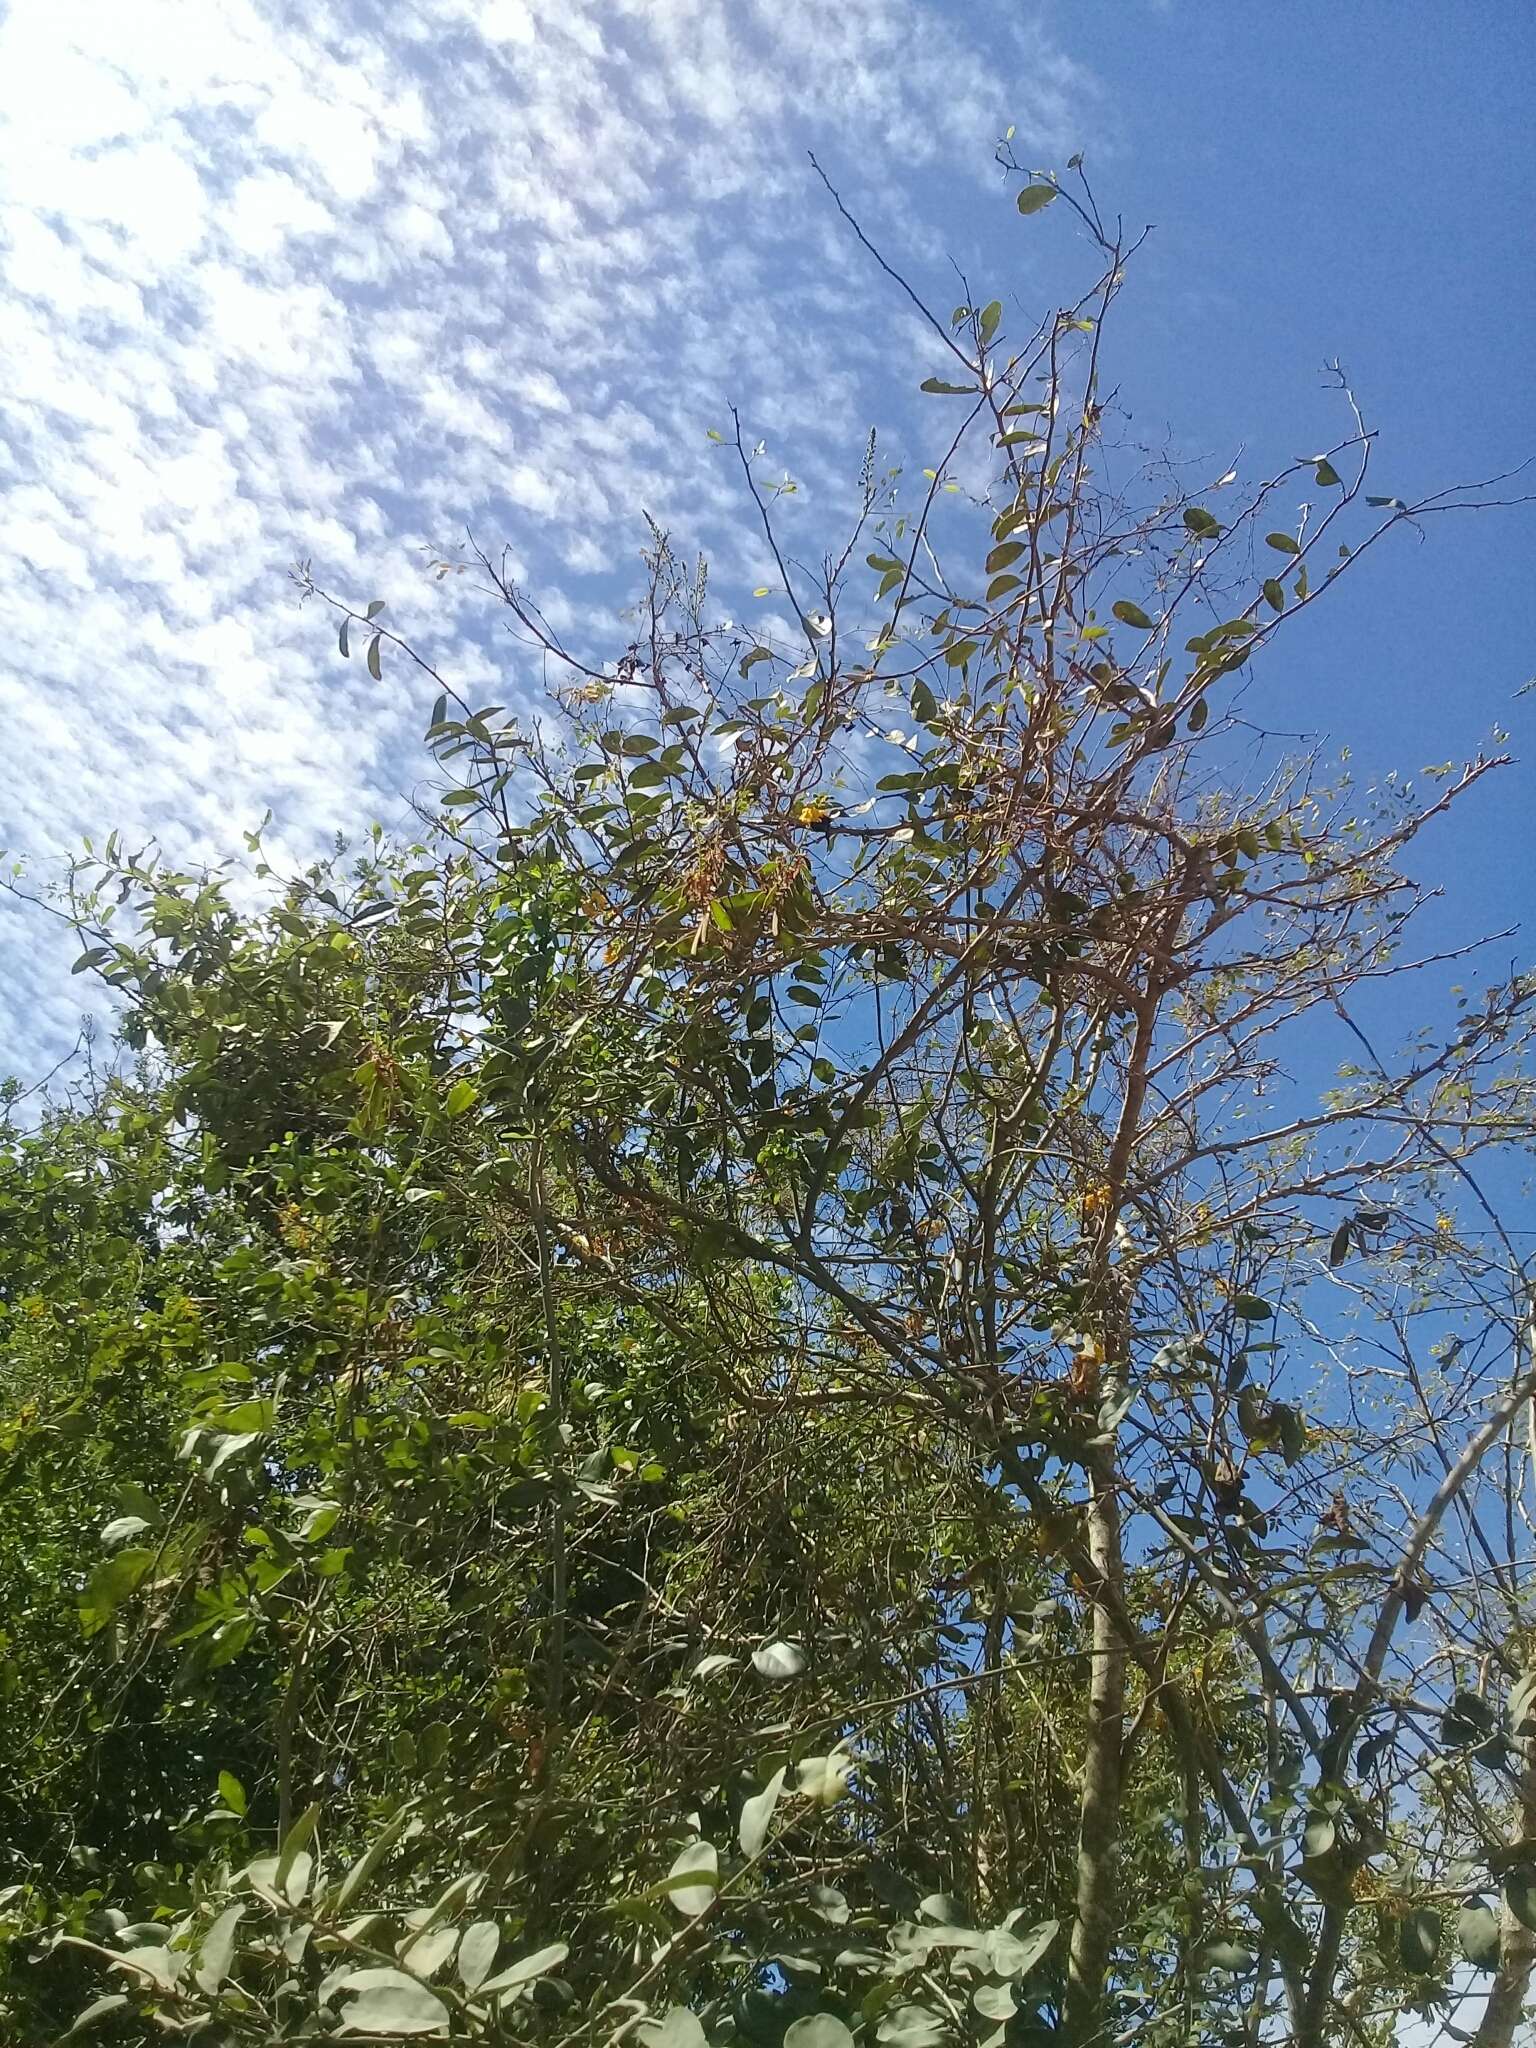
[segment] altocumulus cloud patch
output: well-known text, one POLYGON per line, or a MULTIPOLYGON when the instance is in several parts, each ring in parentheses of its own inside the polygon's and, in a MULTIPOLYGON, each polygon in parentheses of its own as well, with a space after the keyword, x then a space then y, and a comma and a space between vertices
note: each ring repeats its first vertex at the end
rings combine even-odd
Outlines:
MULTIPOLYGON (((1091 83, 1004 6, 955 11, 921 0, 612 0, 438 0, 415 6, 17 0, 0 26, 0 241, 3 245, 0 556, 7 624, 0 683, 9 765, 0 794, 0 843, 43 876, 89 831, 157 837, 175 859, 222 857, 270 805, 274 853, 296 861, 333 833, 400 816, 426 700, 408 680, 341 664, 321 620, 298 609, 284 570, 298 556, 351 595, 381 594, 466 685, 512 701, 535 680, 464 581, 432 582, 419 551, 476 532, 503 541, 562 628, 610 633, 631 581, 643 507, 716 553, 724 579, 762 577, 759 544, 703 431, 734 397, 797 471, 806 505, 840 502, 870 421, 898 430, 919 341, 872 283, 803 167, 808 144, 828 150, 848 185, 929 259, 943 254, 924 203, 942 178, 985 179, 996 133, 1015 120, 1044 157, 1080 143, 1091 83)), ((31 1073, 72 1039, 85 990, 68 982, 66 941, 34 913, 1 904, 0 1066, 31 1073)))

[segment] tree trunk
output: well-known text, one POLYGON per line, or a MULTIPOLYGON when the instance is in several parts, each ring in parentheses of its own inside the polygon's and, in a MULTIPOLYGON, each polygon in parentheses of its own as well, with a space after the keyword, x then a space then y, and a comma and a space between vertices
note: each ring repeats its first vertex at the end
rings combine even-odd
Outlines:
POLYGON ((1123 1609, 1123 1564, 1112 1452, 1100 1451, 1090 1466, 1089 1551, 1098 1580, 1092 1610, 1087 1739, 1081 1796, 1075 1919, 1071 1938, 1063 2033, 1069 2048, 1087 2048, 1103 2030, 1105 1995, 1117 1922, 1120 1803, 1128 1651, 1111 1611, 1111 1602, 1123 1609))
POLYGON ((1518 2030, 1524 2017, 1526 1997, 1536 1963, 1536 1936, 1515 1919, 1506 1905, 1502 1917, 1501 1961, 1470 2048, 1514 2048, 1518 2030))
MULTIPOLYGON (((1470 2048, 1513 2048, 1525 2011, 1526 1999, 1536 1965, 1536 1935, 1514 1916, 1506 1902, 1501 1913, 1501 1959, 1470 2048)), ((1520 1813, 1515 1832, 1517 1839, 1528 1841, 1536 1837, 1536 1737, 1517 1728, 1514 1736, 1522 1755, 1520 1783, 1520 1813)), ((1530 1708, 1525 1708, 1524 1719, 1529 1722, 1530 1708)))

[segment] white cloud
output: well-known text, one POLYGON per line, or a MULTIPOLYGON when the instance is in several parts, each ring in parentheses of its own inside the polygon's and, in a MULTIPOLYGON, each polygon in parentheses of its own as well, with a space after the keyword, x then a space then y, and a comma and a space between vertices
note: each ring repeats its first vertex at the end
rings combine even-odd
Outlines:
MULTIPOLYGON (((47 865, 91 831, 160 836, 177 858, 223 856, 270 805, 296 858, 339 828, 359 830, 420 782, 423 692, 396 666, 381 686, 339 660, 329 627, 298 607, 284 569, 301 555, 355 596, 377 596, 451 668, 504 701, 535 686, 459 579, 432 582, 419 547, 452 545, 465 529, 514 547, 518 572, 601 653, 633 575, 643 507, 755 579, 759 545, 707 429, 736 398, 806 486, 794 515, 807 529, 846 493, 868 419, 892 416, 891 351, 903 405, 921 343, 836 226, 803 161, 808 143, 833 155, 861 206, 925 252, 943 247, 928 206, 934 172, 985 183, 995 134, 1016 119, 1034 154, 1065 153, 1098 118, 1089 81, 998 0, 961 12, 923 0, 399 0, 383 11, 327 0, 297 10, 274 0, 13 1, 0 24, 0 248, 3 252, 0 551, 6 622, 0 693, 10 770, 0 791, 0 845, 47 865)), ((32 1067, 65 1041, 85 994, 41 925, 0 900, 4 1063, 32 1067)))

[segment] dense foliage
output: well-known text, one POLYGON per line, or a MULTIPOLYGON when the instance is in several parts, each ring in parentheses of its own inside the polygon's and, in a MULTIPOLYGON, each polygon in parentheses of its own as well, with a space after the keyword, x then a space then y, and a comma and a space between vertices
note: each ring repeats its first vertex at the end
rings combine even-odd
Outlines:
POLYGON ((1481 756, 1430 789, 1357 789, 1264 733, 1265 651, 1364 548, 1459 501, 1369 496, 1365 429, 1248 493, 1233 475, 1195 496, 1119 448, 1099 357, 1127 255, 1080 184, 1026 177, 1019 212, 1073 211, 1101 265, 1082 301, 1010 343, 997 301, 930 320, 948 367, 924 386, 955 421, 915 497, 870 455, 853 537, 811 569, 797 559, 757 451, 725 436, 776 569, 760 630, 712 624, 705 582, 656 531, 626 643, 573 650, 490 556, 465 563, 553 677, 558 704, 532 725, 467 702, 382 620, 303 582, 378 676, 434 676, 429 742, 451 780, 417 838, 278 876, 255 837, 240 873, 182 874, 113 840, 78 866, 66 908, 122 1010, 115 1058, 35 1110, 18 1091, 0 1149, 0 1551, 7 2026, 18 2041, 182 2033, 228 2044, 405 2037, 683 2048, 940 2048, 940 2044, 1386 2042, 1404 2008, 1443 2013, 1471 1985, 1480 2048, 1513 2040, 1536 1951, 1528 1284, 1497 1208, 1534 1125, 1523 1057, 1536 978, 1506 973, 1381 1053, 1377 983, 1444 987, 1415 949, 1417 835, 1498 763, 1481 756))

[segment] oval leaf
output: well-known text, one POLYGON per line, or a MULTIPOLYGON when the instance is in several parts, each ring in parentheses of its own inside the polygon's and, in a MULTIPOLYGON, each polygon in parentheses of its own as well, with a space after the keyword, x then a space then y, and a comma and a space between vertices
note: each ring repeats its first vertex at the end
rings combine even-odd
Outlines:
POLYGON ((1059 1931, 1059 1920, 1051 1919, 1037 1924, 1022 1933, 1006 1929, 994 1929, 986 1938, 992 1968, 998 1975, 1017 1979, 1028 1974, 1050 1949, 1059 1931))
POLYGON ((781 1680, 793 1679, 804 1671, 806 1664, 805 1651, 797 1644, 780 1639, 763 1645, 752 1654, 752 1661, 756 1670, 765 1677, 781 1680))
POLYGON ((228 1975, 233 1957, 236 1931, 240 1920, 247 1908, 242 1900, 226 1908, 214 1921, 202 1941, 193 1975, 196 1986, 208 1995, 216 1993, 228 1975))
POLYGON ((736 1657, 722 1653, 712 1653, 701 1659, 695 1666, 690 1675, 694 1679, 704 1681, 724 1670, 736 1666, 739 1661, 736 1657))
POLYGON ((391 2036, 412 2036, 446 2031, 449 2010, 433 1991, 403 1971, 387 1968, 355 1970, 342 1978, 337 1988, 349 1995, 339 2032, 391 2036))
POLYGON ((1536 1867, 1522 1867, 1507 1874, 1504 1885, 1504 1898, 1512 1915, 1527 1929, 1536 1932, 1536 1867))
POLYGON ((853 2048, 853 2036, 847 2025, 830 2013, 812 2013, 796 2021, 787 2028, 783 2037, 784 2048, 853 2048))
POLYGON ((499 1995, 520 1989, 556 1967, 568 1957, 569 1944, 557 1941, 521 1959, 499 1974, 482 1982, 479 1988, 479 1996, 499 1995))
POLYGON ((709 1908, 717 1888, 718 1856, 713 1844, 699 1840, 685 1847, 674 1861, 669 1874, 668 1894, 672 1904, 685 1918, 696 1918, 709 1908), (669 1880, 696 1876, 705 1881, 678 1883, 669 1880))
POLYGON ((772 1776, 764 1790, 744 1803, 739 1821, 738 1838, 741 1851, 749 1857, 756 1856, 764 1845, 774 1810, 784 1787, 786 1772, 782 1767, 772 1776))
POLYGON ((1458 1944, 1465 1959, 1477 1968, 1496 1969, 1501 1961, 1501 1937, 1498 1917, 1482 1898, 1473 1896, 1464 1903, 1458 1916, 1457 1929, 1458 1944))
POLYGON ((833 1805, 844 1796, 853 1766, 851 1757, 845 1752, 835 1751, 829 1754, 807 1757, 797 1764, 797 1790, 800 1795, 825 1808, 833 1805))
POLYGON ((674 2006, 658 2017, 643 2021, 638 2030, 652 2048, 708 2048, 707 2037, 697 2016, 685 2007, 674 2006))
POLYGON ((1415 1909, 1399 1927, 1399 1954, 1404 1967, 1418 1975, 1433 1970, 1438 1954, 1442 1929, 1442 1917, 1436 1908, 1427 1906, 1415 1909))
POLYGON ((494 1965, 500 1947, 500 1928, 494 1920, 485 1920, 475 1923, 466 1930, 460 1942, 457 1963, 458 1975, 467 1992, 474 1993, 483 1985, 494 1965))

